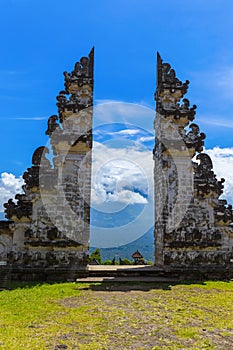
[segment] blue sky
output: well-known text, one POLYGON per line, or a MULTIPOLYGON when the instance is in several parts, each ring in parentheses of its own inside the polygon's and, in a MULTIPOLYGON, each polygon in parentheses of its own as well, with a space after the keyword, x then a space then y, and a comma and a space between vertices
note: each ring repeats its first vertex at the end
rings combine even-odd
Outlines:
MULTIPOLYGON (((36 147, 46 144, 47 138, 44 133, 47 127, 47 117, 57 113, 56 104, 56 96, 63 87, 63 70, 71 71, 76 61, 83 55, 87 55, 93 45, 95 46, 95 103, 109 100, 143 105, 153 110, 154 106, 153 95, 155 88, 156 51, 175 68, 179 79, 190 80, 190 88, 187 96, 191 103, 198 105, 196 120, 207 135, 206 148, 210 150, 215 161, 217 174, 224 170, 226 174, 232 174, 233 142, 232 136, 233 126, 233 42, 232 38, 233 28, 232 14, 233 10, 233 2, 229 0, 198 0, 194 1, 174 0, 161 1, 157 0, 88 0, 84 1, 70 0, 65 1, 55 0, 0 0, 1 9, 0 16, 1 44, 0 67, 0 121, 1 125, 0 144, 0 173, 12 174, 11 178, 5 175, 5 181, 0 182, 1 191, 6 194, 6 181, 8 181, 8 191, 16 190, 19 183, 14 183, 14 175, 17 179, 31 164, 31 155, 36 147), (222 164, 222 158, 227 158, 227 166, 222 164)), ((151 118, 131 118, 119 120, 148 130, 149 134, 153 131, 153 117, 151 112, 151 118)), ((228 191, 231 198, 231 186, 228 191)))
POLYGON ((47 117, 56 112, 56 96, 63 86, 63 71, 72 69, 75 61, 88 53, 91 47, 95 44, 95 100, 109 99, 130 102, 138 102, 154 107, 153 94, 155 87, 155 56, 157 49, 166 61, 171 62, 179 77, 191 81, 189 95, 191 102, 198 105, 197 116, 205 130, 209 131, 208 146, 221 145, 228 147, 232 144, 230 140, 231 132, 228 128, 210 124, 211 121, 233 127, 231 115, 232 107, 233 43, 232 38, 233 26, 232 17, 233 3, 228 0, 182 1, 132 0, 122 1, 106 0, 78 2, 74 0, 61 1, 45 0, 1 0, 0 28, 1 34, 0 76, 1 128, 0 170, 14 171, 18 177, 26 167, 30 165, 32 151, 39 144, 44 144, 46 139, 44 133, 47 117), (219 129, 224 136, 219 137, 219 129))

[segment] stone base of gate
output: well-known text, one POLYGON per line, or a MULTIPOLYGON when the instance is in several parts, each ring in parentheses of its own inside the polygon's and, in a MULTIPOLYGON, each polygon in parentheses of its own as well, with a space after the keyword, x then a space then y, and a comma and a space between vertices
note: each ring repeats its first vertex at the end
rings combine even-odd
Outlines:
POLYGON ((130 265, 128 266, 113 266, 97 265, 95 266, 87 266, 85 273, 80 273, 75 281, 79 283, 83 282, 86 283, 109 282, 146 282, 150 283, 157 282, 177 282, 194 281, 217 280, 229 280, 233 279, 233 267, 211 266, 203 268, 197 267, 187 268, 179 267, 173 268, 169 267, 159 268, 155 266, 147 266, 143 265, 135 266, 130 265))
POLYGON ((90 265, 84 266, 60 267, 39 268, 21 267, 13 267, 9 266, 1 267, 0 277, 2 282, 0 288, 7 288, 11 281, 24 282, 50 282, 48 283, 63 282, 94 283, 101 282, 146 282, 150 283, 157 282, 162 282, 181 283, 187 281, 221 280, 226 281, 233 279, 233 266, 209 266, 204 268, 195 266, 191 268, 175 267, 169 267, 159 268, 155 266, 138 265, 136 266, 112 266, 98 265, 94 266, 90 265))
POLYGON ((10 273, 8 280, 20 282, 47 282, 51 283, 56 282, 74 282, 80 274, 83 276, 87 276, 86 266, 74 266, 70 267, 58 267, 40 268, 42 267, 37 268, 33 267, 34 268, 26 267, 12 267, 10 273))

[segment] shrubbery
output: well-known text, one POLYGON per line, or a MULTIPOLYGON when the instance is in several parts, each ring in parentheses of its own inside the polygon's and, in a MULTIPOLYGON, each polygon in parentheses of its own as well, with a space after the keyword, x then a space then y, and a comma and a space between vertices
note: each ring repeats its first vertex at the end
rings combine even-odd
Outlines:
MULTIPOLYGON (((105 261, 102 261, 101 255, 100 248, 96 248, 89 256, 89 262, 90 264, 96 262, 94 263, 105 265, 134 265, 134 262, 130 260, 127 258, 120 258, 118 262, 115 258, 115 257, 111 260, 109 259, 105 261)), ((153 265, 153 261, 149 261, 145 264, 149 265, 153 265)))
POLYGON ((93 263, 91 262, 96 261, 100 264, 102 263, 101 258, 100 248, 96 248, 96 250, 92 252, 89 256, 89 263, 93 263))

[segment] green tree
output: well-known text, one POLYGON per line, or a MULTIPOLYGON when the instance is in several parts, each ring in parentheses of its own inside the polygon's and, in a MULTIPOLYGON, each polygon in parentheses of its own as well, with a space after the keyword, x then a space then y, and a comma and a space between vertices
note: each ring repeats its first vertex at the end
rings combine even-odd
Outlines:
POLYGON ((95 260, 98 261, 99 264, 101 264, 101 255, 100 248, 96 248, 89 256, 89 262, 91 262, 95 260))
POLYGON ((133 264, 132 261, 128 260, 130 259, 124 258, 122 259, 120 259, 120 265, 132 265, 133 264))
POLYGON ((150 265, 153 266, 154 264, 155 263, 151 260, 150 260, 146 262, 146 265, 150 265))
POLYGON ((112 265, 112 260, 107 260, 102 263, 105 265, 112 265))

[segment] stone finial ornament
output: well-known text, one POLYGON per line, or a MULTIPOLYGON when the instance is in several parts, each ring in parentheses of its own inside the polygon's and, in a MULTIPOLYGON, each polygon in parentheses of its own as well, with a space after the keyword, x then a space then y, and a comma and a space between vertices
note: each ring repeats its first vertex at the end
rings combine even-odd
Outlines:
POLYGON ((68 117, 80 111, 93 105, 93 95, 94 73, 94 46, 87 57, 82 57, 79 62, 75 63, 74 69, 70 74, 66 71, 63 73, 65 82, 64 81, 65 90, 60 91, 59 95, 56 97, 59 116, 61 124, 68 117))
POLYGON ((93 73, 94 61, 94 46, 87 57, 82 57, 79 62, 75 62, 74 70, 70 73, 66 72, 65 70, 64 74, 66 92, 70 93, 70 89, 73 83, 74 84, 79 84, 77 85, 82 86, 85 84, 93 84, 93 77, 94 71, 93 73))
POLYGON ((191 129, 184 137, 184 141, 187 147, 195 149, 196 152, 202 152, 203 150, 204 142, 204 138, 205 140, 206 136, 204 133, 200 132, 200 129, 198 125, 194 123, 193 123, 188 127, 191 129))
POLYGON ((5 210, 5 214, 6 218, 11 219, 15 216, 17 219, 21 219, 23 217, 30 218, 30 217, 32 214, 32 205, 31 201, 26 198, 25 194, 17 194, 15 197, 16 201, 17 199, 17 204, 14 203, 12 199, 9 199, 8 203, 5 203, 4 206, 6 208, 5 210))
POLYGON ((49 162, 45 157, 46 156, 44 155, 49 153, 49 149, 48 148, 44 146, 39 146, 34 152, 32 158, 32 164, 35 166, 42 166, 47 165, 48 167, 50 163, 49 162))
POLYGON ((48 127, 46 132, 46 136, 47 135, 51 136, 54 131, 58 128, 60 128, 60 126, 57 122, 59 118, 58 117, 57 115, 53 115, 49 117, 48 122, 48 127))
POLYGON ((157 51, 157 92, 161 93, 165 90, 168 89, 171 93, 175 93, 177 91, 181 91, 182 95, 186 93, 188 89, 189 82, 187 79, 183 84, 176 76, 176 74, 174 69, 172 69, 169 63, 163 63, 163 61, 160 55, 157 51))

